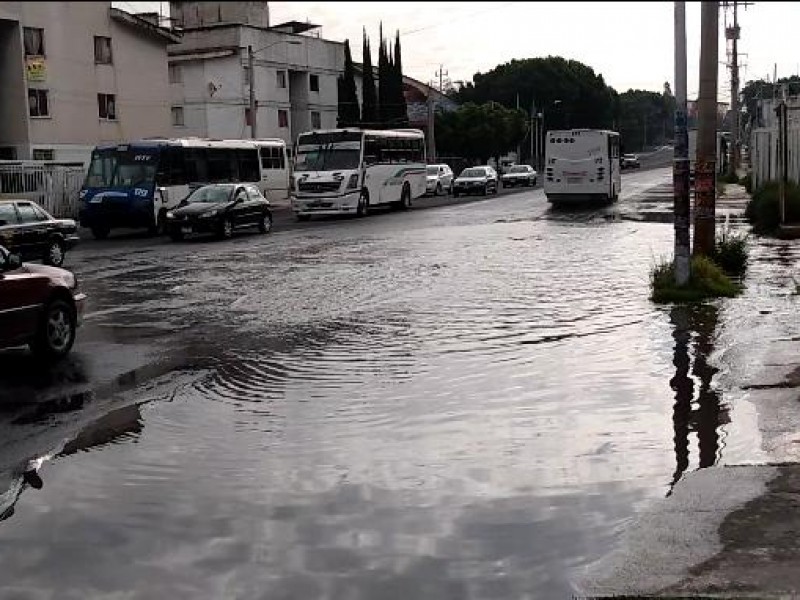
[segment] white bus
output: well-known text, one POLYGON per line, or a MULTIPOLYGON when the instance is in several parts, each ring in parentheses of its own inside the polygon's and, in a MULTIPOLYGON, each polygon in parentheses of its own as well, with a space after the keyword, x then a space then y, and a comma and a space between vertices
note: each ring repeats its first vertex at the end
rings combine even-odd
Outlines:
POLYGON ((271 201, 286 201, 289 197, 291 162, 285 140, 278 138, 265 138, 250 140, 258 147, 261 169, 261 181, 258 185, 264 195, 271 201))
POLYGON ((621 187, 620 148, 618 132, 603 130, 577 129, 579 130, 549 131, 546 136, 545 172, 543 188, 548 200, 553 204, 569 201, 598 200, 605 202, 617 200, 621 187))
POLYGON ((308 220, 313 215, 354 214, 360 216, 366 215, 371 207, 387 205, 408 209, 414 200, 424 195, 426 190, 426 159, 424 133, 413 129, 389 130, 333 129, 309 132, 298 135, 292 181, 292 206, 298 220, 308 220))

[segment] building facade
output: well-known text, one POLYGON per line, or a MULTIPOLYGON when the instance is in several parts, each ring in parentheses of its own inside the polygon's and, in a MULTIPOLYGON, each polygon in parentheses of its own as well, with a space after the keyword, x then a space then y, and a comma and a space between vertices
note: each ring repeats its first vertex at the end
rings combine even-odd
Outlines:
POLYGON ((293 21, 271 27, 267 2, 170 2, 170 12, 173 23, 182 33, 181 42, 168 48, 171 98, 172 135, 176 137, 196 136, 223 139, 251 138, 250 87, 252 82, 256 102, 255 138, 282 138, 291 146, 301 132, 336 126, 338 105, 337 81, 344 68, 344 43, 325 40, 315 36, 318 26, 293 21), (248 46, 253 50, 253 74, 250 73, 248 46))
POLYGON ((92 148, 98 143, 167 135, 170 131, 169 87, 167 68, 167 44, 179 41, 179 36, 143 18, 111 7, 111 2, 0 2, 0 155, 0 159, 69 161, 88 162, 92 148))

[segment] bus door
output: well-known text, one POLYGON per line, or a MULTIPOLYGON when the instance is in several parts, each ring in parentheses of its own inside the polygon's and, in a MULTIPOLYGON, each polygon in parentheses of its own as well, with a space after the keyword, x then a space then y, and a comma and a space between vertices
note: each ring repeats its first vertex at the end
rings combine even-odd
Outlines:
POLYGON ((285 145, 261 145, 259 149, 261 165, 261 183, 260 188, 267 198, 271 200, 285 200, 288 198, 289 178, 289 162, 285 145))

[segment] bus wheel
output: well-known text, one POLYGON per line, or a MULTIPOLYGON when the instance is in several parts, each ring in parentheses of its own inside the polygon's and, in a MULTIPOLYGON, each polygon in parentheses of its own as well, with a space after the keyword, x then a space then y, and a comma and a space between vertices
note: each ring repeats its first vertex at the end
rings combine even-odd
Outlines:
POLYGON ((367 192, 363 191, 360 196, 358 202, 356 213, 356 217, 364 217, 368 215, 369 211, 369 197, 367 192))
POLYGON ((91 227, 91 231, 95 239, 99 240, 103 240, 107 238, 110 232, 110 228, 106 226, 95 226, 91 227))
POLYGON ((405 184, 401 193, 400 206, 401 210, 407 210, 411 208, 412 204, 411 194, 409 184, 405 184))

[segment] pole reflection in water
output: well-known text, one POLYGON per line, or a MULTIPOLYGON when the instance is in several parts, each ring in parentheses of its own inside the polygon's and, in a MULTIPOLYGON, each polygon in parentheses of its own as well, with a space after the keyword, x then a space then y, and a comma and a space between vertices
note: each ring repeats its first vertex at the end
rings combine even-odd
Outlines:
POLYGON ((673 363, 676 369, 670 384, 675 393, 675 402, 673 412, 674 442, 676 466, 667 496, 671 495, 674 486, 690 467, 690 432, 696 432, 698 443, 698 468, 713 466, 720 457, 720 426, 728 422, 727 407, 722 405, 720 393, 713 387, 713 379, 718 370, 708 362, 714 348, 714 334, 718 318, 718 308, 712 305, 675 306, 670 313, 675 343, 673 363))

